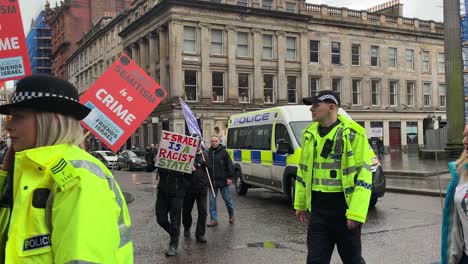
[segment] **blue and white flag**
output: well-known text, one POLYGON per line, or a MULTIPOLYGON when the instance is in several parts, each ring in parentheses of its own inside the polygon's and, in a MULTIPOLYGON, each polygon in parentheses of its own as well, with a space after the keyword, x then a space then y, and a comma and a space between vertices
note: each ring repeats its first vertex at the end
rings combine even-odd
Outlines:
POLYGON ((191 136, 195 133, 200 137, 202 148, 205 149, 205 145, 204 143, 202 134, 196 118, 192 111, 185 101, 180 97, 179 96, 180 103, 182 108, 186 123, 190 133, 191 136))

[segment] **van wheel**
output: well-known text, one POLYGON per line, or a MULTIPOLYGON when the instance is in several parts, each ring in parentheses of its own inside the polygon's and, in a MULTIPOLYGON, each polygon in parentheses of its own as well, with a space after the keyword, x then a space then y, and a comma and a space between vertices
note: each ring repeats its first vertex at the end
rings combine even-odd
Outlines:
POLYGON ((378 200, 378 197, 371 197, 369 205, 369 207, 375 207, 378 200))
POLYGON ((236 172, 235 187, 237 193, 242 196, 246 194, 248 190, 248 186, 247 184, 243 182, 242 178, 242 174, 241 170, 237 170, 236 172))
POLYGON ((291 176, 290 178, 289 176, 289 181, 288 186, 289 184, 288 196, 291 208, 295 209, 294 208, 295 192, 295 178, 291 176))

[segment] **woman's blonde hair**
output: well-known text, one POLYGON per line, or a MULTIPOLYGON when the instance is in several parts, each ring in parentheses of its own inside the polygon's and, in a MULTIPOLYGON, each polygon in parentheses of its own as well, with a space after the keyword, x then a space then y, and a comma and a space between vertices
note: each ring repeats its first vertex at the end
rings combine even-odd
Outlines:
POLYGON ((35 114, 36 120, 36 142, 35 147, 40 147, 53 145, 60 144, 71 144, 80 145, 83 141, 85 137, 81 126, 79 120, 75 119, 75 118, 56 113, 46 112, 40 112, 35 114))

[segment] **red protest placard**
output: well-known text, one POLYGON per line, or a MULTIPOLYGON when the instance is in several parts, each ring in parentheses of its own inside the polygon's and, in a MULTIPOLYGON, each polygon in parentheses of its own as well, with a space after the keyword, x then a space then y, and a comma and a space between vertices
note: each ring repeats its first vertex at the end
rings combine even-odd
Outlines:
POLYGON ((0 80, 4 81, 9 80, 17 80, 31 74, 31 71, 24 32, 20 10, 19 1, 15 0, 0 0, 0 80))
POLYGON ((116 153, 119 149, 153 110, 166 96, 167 92, 162 88, 135 63, 127 56, 124 53, 80 98, 81 103, 92 109, 91 113, 80 123, 97 137, 108 147, 116 153))

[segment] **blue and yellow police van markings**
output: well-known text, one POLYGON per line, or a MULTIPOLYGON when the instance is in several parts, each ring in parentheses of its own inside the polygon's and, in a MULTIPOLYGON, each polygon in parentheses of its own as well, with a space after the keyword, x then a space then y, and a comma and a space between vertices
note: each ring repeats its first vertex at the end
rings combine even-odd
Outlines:
POLYGON ((286 155, 281 155, 274 152, 273 153, 273 165, 278 166, 280 166, 285 167, 286 165, 286 155))
POLYGON ((242 151, 239 149, 234 149, 233 152, 233 160, 239 162, 243 161, 242 160, 242 151))

